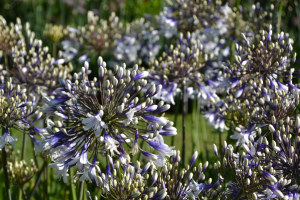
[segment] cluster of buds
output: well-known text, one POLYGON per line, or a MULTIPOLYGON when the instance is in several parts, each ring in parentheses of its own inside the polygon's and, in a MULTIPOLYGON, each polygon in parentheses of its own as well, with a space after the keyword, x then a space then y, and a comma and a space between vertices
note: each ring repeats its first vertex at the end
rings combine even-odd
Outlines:
POLYGON ((166 32, 165 36, 169 37, 173 35, 168 31, 164 25, 169 23, 171 27, 176 25, 176 29, 180 32, 186 33, 189 32, 193 32, 196 30, 214 26, 219 19, 223 17, 223 13, 220 12, 221 6, 221 1, 217 1, 215 5, 213 1, 201 0, 169 0, 166 2, 168 6, 164 8, 164 12, 160 14, 158 23, 161 24, 161 31, 166 32))
POLYGON ((26 183, 38 172, 38 170, 33 160, 31 158, 30 165, 30 169, 26 162, 27 161, 23 160, 19 162, 16 160, 14 163, 10 162, 7 163, 8 167, 8 173, 10 177, 12 183, 15 185, 23 186, 26 183))
POLYGON ((22 33, 22 27, 21 22, 19 18, 17 18, 17 23, 15 24, 11 23, 10 26, 8 26, 6 20, 0 15, 0 56, 1 58, 3 54, 8 54, 13 46, 15 46, 19 40, 23 38, 22 33))
POLYGON ((6 77, 12 77, 13 83, 19 84, 22 88, 26 88, 28 93, 33 95, 39 99, 41 95, 42 96, 49 95, 53 90, 57 88, 59 83, 59 79, 64 79, 68 78, 69 72, 73 71, 73 67, 70 62, 68 65, 62 65, 64 62, 63 58, 56 60, 50 56, 48 52, 49 48, 47 47, 42 47, 42 41, 34 39, 34 33, 29 30, 28 27, 27 31, 29 42, 21 41, 16 45, 12 47, 9 60, 9 65, 5 65, 5 69, 1 64, 0 67, 0 73, 6 77))
POLYGON ((288 183, 282 179, 279 179, 276 175, 276 170, 269 165, 265 165, 265 161, 269 158, 267 153, 269 147, 267 138, 262 136, 258 141, 254 141, 254 137, 250 136, 250 141, 247 146, 245 143, 238 153, 234 153, 234 149, 232 145, 228 145, 224 141, 224 157, 222 158, 219 154, 216 146, 214 144, 214 151, 219 161, 214 164, 214 167, 217 173, 222 173, 222 168, 227 171, 224 175, 223 184, 219 185, 217 189, 211 192, 208 190, 204 196, 208 197, 212 199, 217 197, 227 199, 257 199, 282 198, 284 197, 283 191, 288 183))
POLYGON ((286 187, 280 190, 284 195, 295 198, 299 197, 299 168, 300 164, 299 155, 299 144, 300 138, 299 134, 300 126, 300 117, 296 116, 294 121, 289 116, 283 121, 278 122, 279 126, 277 128, 271 124, 269 126, 269 130, 272 135, 274 139, 268 147, 265 152, 266 153, 265 166, 267 166, 273 170, 273 173, 276 178, 282 180, 285 184, 286 187))
POLYGON ((131 23, 126 25, 126 30, 123 36, 118 42, 114 51, 115 56, 118 61, 127 62, 128 64, 133 63, 142 63, 142 61, 147 62, 153 58, 158 54, 161 47, 159 44, 160 37, 158 31, 154 29, 152 24, 148 21, 143 18, 134 21, 131 23))
POLYGON ((254 125, 258 127, 270 124, 266 120, 270 119, 273 115, 280 120, 292 113, 295 109, 299 99, 298 90, 298 86, 292 82, 294 78, 298 76, 299 71, 292 67, 296 59, 296 54, 291 56, 293 40, 289 39, 287 34, 281 33, 277 37, 272 34, 272 30, 268 31, 260 31, 260 33, 249 39, 244 36, 244 44, 240 45, 236 44, 236 62, 233 64, 228 64, 224 65, 220 76, 218 77, 220 81, 217 92, 221 94, 227 91, 228 95, 226 97, 207 108, 206 113, 207 118, 213 123, 218 121, 229 126, 234 128, 239 126, 250 127, 254 125))
MULTIPOLYGON (((208 161, 203 166, 201 162, 197 167, 193 167, 198 155, 197 151, 194 154, 190 162, 186 169, 179 169, 180 161, 180 153, 178 150, 165 165, 161 168, 156 168, 152 162, 147 163, 143 168, 140 168, 140 163, 138 160, 134 165, 132 164, 121 168, 118 160, 115 164, 106 165, 106 174, 103 173, 96 178, 96 185, 104 192, 106 199, 166 199, 175 200, 179 198, 182 199, 198 199, 199 194, 212 187, 209 182, 205 183, 205 177, 204 172, 208 166, 208 161)), ((86 194, 91 198, 89 192, 86 194)))
POLYGON ((299 72, 292 67, 296 59, 296 52, 291 56, 293 40, 287 37, 288 35, 283 33, 283 32, 276 37, 272 34, 272 30, 269 31, 259 31, 261 33, 254 36, 252 44, 245 36, 244 41, 246 42, 245 46, 236 44, 236 50, 237 54, 235 63, 223 67, 225 71, 223 81, 228 83, 227 90, 237 98, 243 98, 248 95, 247 91, 250 91, 252 84, 259 84, 260 81, 264 81, 265 83, 269 83, 266 87, 284 90, 298 89, 292 83, 293 78, 299 75, 299 72))
POLYGON ((6 151, 7 158, 6 158, 8 162, 14 163, 16 161, 17 157, 19 157, 20 152, 19 149, 16 153, 14 150, 13 146, 9 145, 11 146, 6 146, 8 147, 4 148, 1 150, 0 151, 0 171, 3 167, 3 162, 2 153, 1 151, 6 150, 4 151, 6 151))
POLYGON ((64 29, 62 25, 56 25, 50 24, 46 24, 44 31, 44 33, 43 33, 51 42, 56 43, 62 40, 63 39, 65 30, 64 29))
POLYGON ((2 76, 0 77, 2 84, 0 87, 0 124, 3 130, 4 130, 3 134, 0 138, 0 149, 2 149, 5 145, 9 143, 15 146, 14 142, 18 139, 9 135, 9 129, 12 127, 22 130, 29 127, 29 125, 25 118, 29 117, 36 109, 32 106, 32 102, 27 100, 27 93, 26 89, 21 89, 21 87, 12 83, 12 78, 9 78, 4 85, 4 77, 2 76))
POLYGON ((278 31, 277 30, 277 24, 278 20, 277 15, 274 15, 274 5, 272 4, 271 3, 270 7, 266 8, 265 9, 261 7, 259 2, 255 3, 257 4, 253 4, 251 9, 249 13, 243 18, 245 25, 242 29, 235 30, 236 32, 236 36, 240 36, 242 32, 246 33, 247 35, 255 33, 260 30, 268 30, 271 25, 274 32, 278 31))
POLYGON ((202 100, 206 100, 215 101, 218 97, 215 95, 213 90, 209 88, 209 84, 214 83, 210 79, 214 77, 214 74, 210 74, 211 70, 205 70, 205 65, 204 63, 208 61, 207 55, 202 53, 202 46, 199 42, 193 45, 190 42, 190 34, 188 34, 187 39, 183 39, 183 35, 181 33, 179 43, 174 47, 172 44, 169 49, 168 48, 159 59, 155 60, 153 59, 150 63, 151 67, 149 71, 150 75, 149 78, 153 83, 162 85, 162 89, 155 97, 171 103, 175 105, 174 97, 180 89, 178 88, 185 88, 182 90, 186 90, 187 96, 191 96, 196 93, 202 100))
POLYGON ((164 166, 166 156, 172 156, 174 147, 170 147, 164 143, 163 136, 173 136, 177 134, 177 130, 173 127, 173 123, 163 117, 155 116, 168 110, 171 106, 160 101, 157 105, 153 104, 153 96, 159 92, 162 87, 152 84, 149 88, 146 79, 149 73, 145 71, 138 73, 138 66, 136 65, 131 69, 126 69, 126 65, 116 66, 113 71, 107 69, 104 61, 99 56, 98 61, 98 77, 89 82, 87 74, 89 70, 89 65, 86 61, 80 76, 76 73, 74 75, 74 83, 68 80, 62 83, 62 88, 55 89, 55 95, 47 97, 43 99, 47 105, 40 110, 47 116, 47 128, 48 134, 44 134, 43 143, 34 140, 37 149, 43 151, 47 151, 54 163, 49 165, 58 168, 56 174, 64 177, 64 181, 67 181, 67 172, 69 168, 75 165, 81 173, 89 175, 90 171, 94 169, 95 162, 102 156, 106 157, 108 161, 118 159, 122 165, 127 165, 130 161, 129 153, 134 155, 140 151, 146 157, 159 166, 164 166), (152 150, 156 150, 158 154, 151 153, 144 150, 138 145, 138 141, 144 141, 152 150), (142 94, 140 92, 148 88, 146 92, 142 94), (130 152, 126 152, 125 148, 130 150, 130 152))
POLYGON ((68 59, 72 59, 75 55, 80 54, 79 61, 85 61, 89 59, 87 58, 98 56, 102 56, 104 52, 113 50, 116 46, 118 41, 122 36, 123 28, 123 24, 119 20, 119 18, 114 14, 116 13, 112 13, 108 20, 100 19, 99 21, 99 17, 94 15, 93 11, 88 11, 88 23, 83 27, 78 27, 77 29, 73 28, 67 28, 68 31, 67 36, 67 40, 63 41, 63 47, 65 50, 64 56, 68 59), (78 48, 74 48, 75 45, 78 48))

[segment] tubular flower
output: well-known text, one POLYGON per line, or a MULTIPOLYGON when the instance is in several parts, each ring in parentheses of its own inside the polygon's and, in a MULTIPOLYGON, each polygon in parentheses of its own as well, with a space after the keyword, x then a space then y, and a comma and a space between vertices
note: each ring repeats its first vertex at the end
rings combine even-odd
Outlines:
POLYGON ((87 61, 82 69, 82 76, 74 75, 75 82, 68 81, 62 83, 62 88, 56 89, 56 95, 43 99, 48 105, 40 109, 47 115, 48 133, 43 141, 44 145, 44 150, 48 152, 55 163, 51 166, 58 168, 58 174, 66 177, 66 173, 70 167, 76 165, 79 170, 83 172, 84 169, 93 166, 91 159, 98 160, 100 156, 110 157, 114 160, 119 160, 123 165, 127 165, 130 161, 129 153, 124 149, 129 149, 132 154, 136 154, 141 149, 138 145, 137 141, 145 141, 153 150, 157 150, 159 154, 163 157, 172 155, 169 150, 173 148, 166 145, 163 142, 162 136, 172 136, 176 135, 176 128, 172 127, 173 123, 164 118, 155 115, 165 111, 164 106, 170 108, 161 101, 158 105, 153 104, 153 96, 160 90, 160 86, 155 86, 145 92, 142 96, 138 96, 148 83, 143 78, 147 77, 148 73, 142 72, 137 74, 138 68, 136 64, 133 69, 126 69, 125 64, 121 66, 116 66, 113 71, 106 70, 106 64, 99 56, 98 63, 99 71, 99 76, 91 81, 88 80, 87 72, 89 67, 87 61), (57 117, 61 119, 53 121, 53 117, 57 117))

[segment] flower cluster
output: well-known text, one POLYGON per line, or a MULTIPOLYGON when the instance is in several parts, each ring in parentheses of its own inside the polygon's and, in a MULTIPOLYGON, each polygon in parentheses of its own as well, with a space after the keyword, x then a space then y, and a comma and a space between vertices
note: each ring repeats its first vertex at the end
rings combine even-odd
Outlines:
POLYGON ((108 161, 118 159, 123 166, 130 162, 130 158, 129 153, 135 154, 140 151, 144 156, 153 161, 157 165, 162 166, 165 162, 165 157, 173 155, 172 149, 175 147, 170 147, 165 144, 162 136, 172 136, 176 135, 176 128, 172 127, 172 123, 165 118, 156 116, 157 114, 165 112, 170 106, 162 101, 157 105, 153 104, 153 96, 159 92, 162 87, 152 84, 150 87, 142 96, 138 96, 143 89, 147 86, 147 81, 143 79, 149 75, 146 71, 137 74, 138 68, 136 64, 133 69, 126 69, 125 63, 121 66, 116 66, 113 71, 107 70, 105 62, 99 56, 98 63, 98 67, 99 77, 89 81, 87 75, 89 66, 87 61, 82 69, 81 77, 75 73, 74 78, 74 83, 68 80, 62 83, 62 87, 55 90, 56 95, 44 98, 46 104, 48 105, 40 109, 47 116, 47 129, 48 133, 43 140, 43 144, 36 140, 35 141, 37 148, 48 152, 54 163, 50 165, 57 168, 56 174, 64 176, 64 181, 67 181, 66 177, 68 169, 75 165, 82 174, 90 175, 90 171, 94 169, 95 163, 101 155, 106 157, 108 161), (159 153, 155 154, 145 151, 139 146, 138 141, 145 141, 151 148, 159 153), (49 117, 57 117, 61 119, 53 121, 49 117))
MULTIPOLYGON (((121 168, 118 160, 115 164, 107 165, 105 174, 103 173, 96 178, 99 189, 105 193, 105 198, 110 199, 136 199, 134 198, 143 199, 170 199, 174 200, 179 198, 182 199, 199 199, 198 195, 204 191, 212 187, 209 182, 205 183, 205 177, 204 172, 208 166, 208 161, 203 166, 201 162, 196 168, 194 165, 198 155, 196 151, 191 159, 189 164, 186 169, 179 169, 180 161, 181 160, 179 151, 177 151, 166 164, 162 168, 158 168, 151 162, 147 163, 142 169, 139 160, 134 165, 130 164, 125 168, 121 168)), ((88 191, 87 194, 91 200, 90 194, 88 191)))
POLYGON ((187 39, 183 39, 182 34, 179 43, 175 46, 171 45, 169 49, 167 49, 159 59, 153 60, 150 64, 151 68, 149 71, 150 75, 149 78, 153 83, 162 85, 162 90, 155 97, 171 103, 175 105, 174 97, 181 88, 186 91, 187 97, 191 96, 195 93, 204 100, 214 101, 219 98, 215 95, 213 90, 209 88, 209 84, 213 84, 212 80, 215 76, 215 74, 209 70, 205 70, 205 65, 204 63, 208 61, 207 55, 202 53, 202 46, 199 42, 193 45, 190 41, 190 34, 188 34, 187 39))
POLYGON ((65 30, 64 29, 62 25, 56 25, 50 24, 46 24, 44 31, 44 35, 49 38, 49 40, 53 42, 54 43, 61 41, 63 39, 65 30))
POLYGON ((221 6, 221 2, 217 1, 215 5, 213 1, 201 0, 168 0, 167 3, 167 7, 164 8, 164 12, 160 14, 158 23, 161 23, 162 31, 165 30, 165 36, 168 37, 172 36, 171 31, 175 29, 169 29, 167 28, 176 26, 177 31, 186 33, 189 32, 194 32, 195 30, 204 29, 207 27, 210 27, 217 23, 218 19, 222 18, 222 13, 220 12, 221 6), (165 26, 167 24, 170 26, 165 26))
POLYGON ((19 18, 17 18, 17 23, 15 24, 11 23, 10 26, 8 26, 6 21, 0 14, 0 36, 1 34, 0 43, 0 58, 1 56, 2 58, 3 54, 8 54, 12 47, 16 45, 18 41, 22 38, 22 32, 21 34, 22 28, 21 22, 19 18))
POLYGON ((123 30, 123 26, 122 22, 119 22, 119 18, 113 12, 108 20, 99 19, 99 16, 94 15, 93 11, 89 11, 87 17, 88 17, 88 21, 87 25, 83 27, 73 28, 67 28, 67 39, 62 42, 65 51, 63 55, 66 59, 70 59, 74 58, 78 53, 79 57, 79 61, 82 62, 87 60, 92 57, 96 57, 100 55, 106 51, 115 49, 118 40, 121 38, 123 30))
POLYGON ((126 25, 126 31, 122 37, 118 42, 114 51, 115 56, 118 61, 127 62, 128 64, 133 63, 141 63, 142 61, 147 62, 155 57, 158 53, 161 47, 158 43, 160 38, 158 31, 154 29, 152 24, 148 21, 143 18, 135 21, 131 23, 126 25))
POLYGON ((38 170, 33 160, 31 158, 30 165, 30 169, 27 165, 26 161, 24 160, 23 160, 19 162, 16 160, 13 164, 12 162, 8 162, 8 173, 11 179, 11 182, 15 185, 23 186, 26 183, 33 177, 38 170))
POLYGON ((13 85, 11 77, 5 84, 3 76, 1 76, 1 80, 2 84, 0 86, 0 124, 3 130, 3 134, 0 138, 0 149, 3 149, 4 146, 9 143, 15 146, 15 141, 17 141, 17 138, 11 136, 8 130, 12 127, 19 129, 23 129, 29 125, 25 120, 30 114, 30 113, 34 112, 34 108, 32 106, 32 102, 27 100, 26 89, 21 89, 20 85, 13 85))
POLYGON ((205 114, 209 121, 217 127, 224 127, 228 126, 233 127, 244 126, 242 127, 264 126, 268 124, 267 119, 271 119, 273 115, 282 119, 295 110, 298 100, 298 86, 292 82, 293 78, 297 77, 299 73, 293 66, 296 58, 296 54, 292 55, 292 45, 293 41, 287 37, 284 33, 274 36, 271 31, 262 31, 250 39, 244 37, 244 42, 240 45, 236 44, 236 50, 235 63, 223 65, 222 74, 219 78, 218 88, 217 92, 221 96, 226 91, 228 95, 217 102, 208 106, 205 114))

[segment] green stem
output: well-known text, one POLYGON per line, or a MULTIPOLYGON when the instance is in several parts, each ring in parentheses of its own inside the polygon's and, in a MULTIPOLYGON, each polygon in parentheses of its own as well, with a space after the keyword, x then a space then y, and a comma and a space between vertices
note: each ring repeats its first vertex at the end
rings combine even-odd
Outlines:
POLYGON ((63 0, 59 0, 60 6, 61 16, 60 17, 62 26, 63 25, 65 25, 65 9, 63 0))
POLYGON ((6 52, 4 52, 4 62, 6 70, 9 71, 8 61, 8 57, 6 52))
POLYGON ((72 181, 72 179, 74 175, 73 168, 70 168, 71 184, 70 182, 71 191, 72 199, 77 199, 77 197, 74 185, 72 181))
POLYGON ((44 163, 41 170, 40 171, 37 177, 37 179, 35 183, 34 187, 30 194, 29 193, 28 199, 30 199, 34 193, 41 180, 43 172, 44 172, 44 168, 46 167, 46 163, 44 161, 44 163))
POLYGON ((47 192, 47 188, 48 190, 47 185, 47 174, 48 176, 47 169, 47 158, 44 154, 44 163, 46 163, 46 167, 44 169, 44 182, 43 186, 44 192, 43 190, 44 194, 44 200, 48 199, 47 198, 48 193, 47 192))
POLYGON ((56 42, 53 42, 53 46, 52 53, 53 58, 56 58, 57 44, 56 42))
POLYGON ((192 113, 192 127, 193 133, 192 137, 193 136, 192 140, 193 144, 193 152, 197 151, 198 150, 197 146, 198 147, 197 143, 198 141, 198 122, 199 118, 198 115, 199 117, 198 108, 197 102, 196 98, 193 102, 192 113))
POLYGON ((87 184, 85 184, 84 187, 84 192, 83 199, 86 200, 87 200, 87 196, 85 192, 86 190, 87 192, 87 184))
POLYGON ((186 89, 184 83, 182 89, 183 90, 182 93, 183 91, 182 98, 182 105, 183 103, 182 112, 182 164, 183 168, 185 165, 185 161, 186 141, 185 142, 186 138, 185 128, 186 126, 185 121, 186 113, 186 109, 187 103, 185 101, 185 96, 186 91, 185 91, 186 89))
POLYGON ((283 2, 285 1, 281 0, 280 3, 278 15, 278 20, 277 29, 277 33, 280 33, 281 19, 283 7, 283 2))
MULTIPOLYGON (((180 104, 180 98, 178 97, 176 97, 175 113, 174 123, 174 127, 177 127, 178 119, 179 110, 180 104)), ((174 146, 175 141, 175 137, 172 137, 171 140, 171 146, 174 146)))
POLYGON ((78 197, 79 195, 79 200, 82 200, 83 198, 84 182, 83 180, 80 184, 79 194, 78 197))
POLYGON ((25 159, 26 147, 26 142, 27 138, 26 135, 26 131, 24 131, 23 136, 23 140, 22 151, 21 160, 24 160, 25 159))
MULTIPOLYGON (((9 184, 9 179, 7 169, 7 154, 5 150, 5 146, 2 150, 3 167, 4 174, 5 184, 6 198, 10 200, 11 200, 11 192, 9 184)), ((2 131, 2 135, 4 135, 5 129, 3 126, 2 131)))
POLYGON ((236 9, 239 10, 240 0, 237 0, 236 3, 236 9))
POLYGON ((20 185, 19 195, 18 200, 22 200, 22 189, 20 185))
POLYGON ((218 133, 219 139, 219 148, 221 159, 223 157, 222 154, 223 150, 222 149, 222 134, 221 130, 218 130, 219 135, 218 133))
MULTIPOLYGON (((143 160, 142 159, 142 154, 140 150, 138 156, 139 161, 143 160)), ((144 140, 142 140, 140 146, 141 150, 142 148, 143 150, 144 140)))

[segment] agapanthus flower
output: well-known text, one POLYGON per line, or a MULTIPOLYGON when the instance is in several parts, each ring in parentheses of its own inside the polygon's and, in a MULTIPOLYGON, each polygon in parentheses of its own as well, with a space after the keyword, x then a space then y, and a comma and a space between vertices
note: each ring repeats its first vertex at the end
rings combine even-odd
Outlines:
POLYGON ((272 35, 272 30, 267 31, 262 31, 250 40, 244 36, 244 41, 245 45, 240 45, 236 44, 236 62, 233 64, 228 64, 224 66, 225 73, 222 81, 227 88, 227 90, 237 98, 242 98, 246 95, 253 83, 257 84, 262 80, 265 84, 269 79, 269 85, 263 85, 266 87, 274 87, 283 90, 294 89, 298 89, 292 82, 292 78, 299 76, 299 71, 292 67, 296 59, 296 54, 291 55, 293 49, 292 45, 294 41, 286 36, 283 32, 277 36, 272 35))
POLYGON ((47 128, 48 133, 43 140, 44 146, 44 150, 48 152, 54 163, 52 165, 58 169, 56 174, 66 177, 69 168, 76 165, 79 171, 84 173, 84 170, 89 170, 101 156, 110 157, 114 160, 119 160, 123 165, 127 165, 130 161, 130 153, 135 154, 140 150, 147 151, 138 146, 137 141, 143 141, 150 146, 153 154, 155 150, 164 158, 172 155, 169 150, 174 147, 169 147, 163 143, 162 136, 172 136, 176 135, 176 128, 172 127, 173 123, 158 114, 168 110, 170 106, 161 101, 157 105, 153 104, 153 97, 161 88, 161 86, 156 86, 150 87, 143 95, 138 96, 142 90, 146 87, 147 82, 144 78, 148 77, 148 72, 143 72, 137 73, 138 68, 136 64, 133 69, 126 69, 125 64, 121 66, 116 66, 113 71, 107 70, 105 62, 99 56, 98 63, 98 69, 99 75, 91 81, 88 78, 87 74, 89 66, 86 61, 81 76, 74 74, 74 83, 69 80, 62 82, 62 88, 56 89, 54 96, 50 96, 44 99, 47 105, 40 110, 46 114, 48 127, 47 128), (56 117, 60 118, 55 121, 56 117))
POLYGON ((145 18, 141 18, 141 19, 134 21, 131 23, 126 25, 126 31, 122 37, 117 43, 116 47, 114 51, 115 56, 118 61, 127 62, 127 64, 136 63, 144 61, 146 63, 157 55, 161 47, 159 44, 160 37, 158 31, 154 29, 150 21, 146 21, 145 18))
MULTIPOLYGON (((0 124, 3 131, 4 131, 0 137, 0 150, 7 144, 15 145, 15 141, 17 141, 16 137, 11 136, 9 132, 10 128, 15 128, 19 130, 23 130, 24 128, 28 128, 29 124, 26 120, 29 115, 34 112, 34 108, 32 106, 32 102, 28 101, 25 88, 23 91, 19 85, 14 85, 11 78, 5 83, 0 84, 0 124)), ((2 75, 0 81, 4 81, 4 77, 2 75)))
POLYGON ((276 174, 273 168, 268 167, 266 163, 268 144, 266 137, 261 137, 256 143, 251 135, 248 145, 244 144, 240 153, 234 154, 234 148, 225 142, 224 147, 224 157, 221 158, 216 147, 215 148, 215 153, 219 161, 214 164, 214 167, 217 172, 221 173, 221 167, 226 169, 226 174, 224 174, 223 184, 218 186, 219 188, 213 191, 209 190, 201 195, 205 196, 209 198, 216 197, 228 199, 260 199, 279 198, 283 198, 284 196, 281 190, 287 187, 283 180, 276 178, 276 174), (229 174, 231 178, 227 178, 229 174))
POLYGON ((66 53, 62 55, 68 56, 64 59, 70 59, 75 56, 76 53, 79 57, 79 61, 82 62, 86 61, 92 57, 102 56, 106 51, 110 51, 116 48, 117 42, 121 37, 123 32, 123 24, 119 20, 119 19, 113 11, 108 20, 101 19, 92 12, 94 11, 88 11, 87 16, 87 22, 86 26, 74 28, 70 27, 67 28, 67 36, 63 46, 66 52, 72 52, 72 54, 66 53), (76 46, 77 51, 74 51, 74 46, 76 46))
POLYGON ((214 94, 214 90, 209 86, 210 81, 204 74, 205 69, 204 64, 207 60, 204 60, 206 56, 202 54, 202 46, 199 42, 193 46, 190 42, 190 37, 189 33, 187 39, 183 39, 181 34, 179 42, 175 47, 172 45, 162 54, 164 55, 157 60, 154 60, 150 63, 151 69, 149 70, 150 74, 149 79, 156 84, 162 84, 162 90, 157 93, 156 98, 165 100, 175 105, 174 97, 180 90, 184 88, 186 94, 193 96, 195 93, 200 98, 205 101, 214 101, 219 98, 214 94), (187 87, 193 87, 193 92, 189 94, 187 87))
POLYGON ((169 199, 173 200, 178 199, 200 199, 198 197, 199 193, 211 187, 209 184, 205 183, 205 178, 203 174, 207 167, 208 163, 206 163, 203 167, 201 163, 196 167, 194 165, 198 155, 196 151, 191 159, 190 164, 187 168, 180 171, 179 167, 180 159, 180 154, 178 150, 162 168, 156 168, 152 162, 147 163, 144 167, 141 168, 140 162, 136 160, 135 164, 131 164, 126 167, 120 167, 120 163, 118 161, 112 165, 107 166, 107 172, 97 177, 97 182, 98 186, 105 194, 105 198, 124 199, 144 198, 157 199, 169 199))
POLYGON ((35 33, 30 30, 29 24, 26 24, 25 29, 26 33, 26 37, 18 41, 17 45, 12 46, 6 58, 3 57, 6 55, 0 55, 0 72, 5 78, 12 77, 13 83, 17 84, 26 89, 28 94, 33 94, 35 97, 38 103, 42 96, 49 95, 57 88, 59 83, 59 79, 65 79, 69 77, 69 72, 73 70, 71 63, 65 64, 64 59, 60 58, 56 60, 48 54, 49 47, 42 47, 42 41, 34 38, 35 33), (7 59, 7 62, 3 61, 3 60, 7 59))
MULTIPOLYGON (((289 116, 286 120, 278 122, 280 124, 280 128, 276 128, 271 123, 269 126, 269 130, 272 135, 274 139, 269 145, 268 151, 265 151, 266 157, 265 162, 273 171, 274 176, 278 179, 282 179, 285 184, 284 187, 279 190, 282 194, 290 196, 291 195, 298 193, 298 187, 300 178, 299 175, 299 171, 300 161, 298 157, 299 151, 299 137, 300 121, 300 117, 296 116, 293 122, 289 116)), ((274 193, 276 192, 272 188, 268 188, 274 193)))
POLYGON ((43 34, 52 42, 55 43, 59 42, 63 39, 64 35, 64 31, 65 31, 62 25, 56 25, 50 24, 46 24, 45 27, 43 34))
POLYGON ((16 24, 11 23, 10 26, 8 26, 6 20, 0 14, 0 36, 1 34, 0 43, 0 61, 4 53, 4 58, 6 53, 7 54, 8 54, 13 46, 15 46, 18 42, 20 40, 23 38, 22 32, 22 28, 21 21, 18 17, 16 21, 16 24))
POLYGON ((176 25, 176 29, 180 32, 184 32, 185 33, 189 32, 193 32, 198 29, 203 29, 211 26, 217 22, 221 17, 223 17, 221 12, 220 14, 220 8, 221 6, 219 1, 216 2, 216 5, 213 1, 201 0, 171 0, 167 1, 167 5, 164 9, 164 12, 161 13, 158 21, 160 29, 164 32, 167 37, 170 37, 172 33, 175 33, 175 31, 170 31, 175 29, 174 25, 176 25), (169 26, 170 30, 167 29, 169 26))
MULTIPOLYGON (((255 125, 258 127, 265 126, 269 123, 264 119, 271 119, 272 115, 281 119, 295 110, 295 105, 298 101, 298 85, 293 83, 293 78, 298 77, 299 71, 293 68, 296 57, 296 53, 291 57, 292 49, 292 40, 282 33, 276 37, 272 34, 272 30, 267 31, 262 31, 250 40, 244 36, 244 42, 240 45, 236 45, 236 60, 234 64, 225 64, 222 73, 217 77, 220 81, 216 86, 226 90, 227 94, 221 101, 211 105, 206 108, 206 115, 213 116, 221 116, 225 119, 225 124, 234 128, 239 126, 248 127, 255 125)), ((217 90, 222 97, 222 90, 217 90)))
POLYGON ((38 169, 36 165, 33 160, 32 158, 30 161, 30 169, 29 166, 27 164, 25 160, 17 161, 16 159, 15 162, 8 162, 8 171, 9 177, 13 184, 16 185, 23 187, 25 183, 29 182, 32 177, 38 172, 38 169))
MULTIPOLYGON (((207 54, 211 57, 216 61, 223 61, 228 59, 230 51, 230 42, 227 42, 232 40, 232 36, 231 31, 234 28, 232 20, 237 16, 233 12, 231 8, 227 4, 219 7, 214 15, 220 15, 216 19, 216 23, 210 25, 206 24, 203 28, 196 29, 191 33, 191 37, 192 43, 196 43, 199 39, 203 46, 203 52, 207 54)), ((200 18, 199 20, 204 20, 200 18)))

